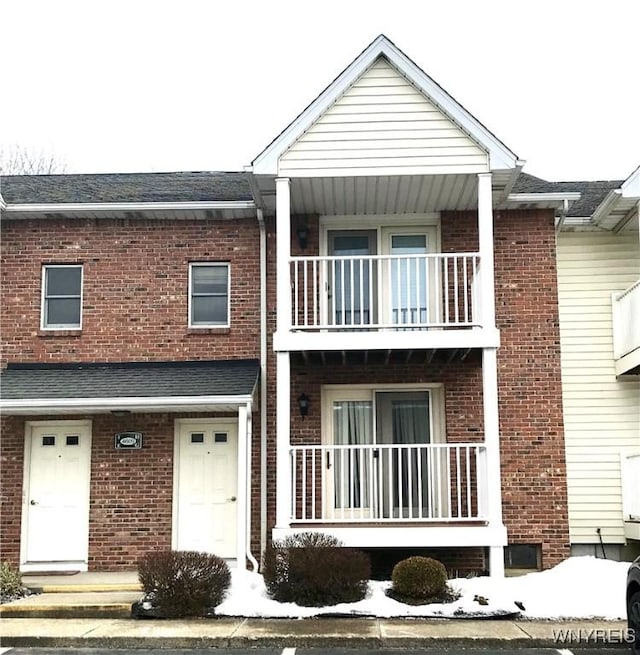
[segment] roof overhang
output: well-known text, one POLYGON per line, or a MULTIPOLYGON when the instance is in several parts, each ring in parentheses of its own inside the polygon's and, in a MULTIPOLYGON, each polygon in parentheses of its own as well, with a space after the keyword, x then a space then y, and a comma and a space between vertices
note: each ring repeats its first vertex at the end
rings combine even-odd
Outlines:
POLYGON ((591 218, 592 223, 598 227, 615 231, 619 231, 631 225, 633 221, 639 219, 640 209, 640 166, 622 183, 618 189, 611 190, 596 209, 591 218))
POLYGON ((424 94, 445 114, 482 147, 489 153, 490 170, 500 170, 522 168, 523 162, 496 137, 390 41, 384 35, 380 35, 282 132, 255 158, 247 170, 257 175, 277 175, 279 158, 379 57, 383 56, 411 83, 424 94))
POLYGON ((206 218, 213 214, 217 218, 236 218, 246 216, 251 216, 255 213, 256 205, 252 199, 241 201, 190 201, 168 202, 120 202, 98 203, 46 203, 6 204, 1 207, 3 214, 13 219, 27 219, 41 216, 60 215, 68 216, 89 217, 134 216, 140 214, 157 218, 174 218, 181 216, 206 218))
POLYGON ((0 412, 5 415, 68 414, 102 414, 122 411, 148 413, 202 412, 207 411, 235 411, 240 405, 252 405, 253 395, 241 395, 217 396, 179 396, 157 397, 119 397, 97 398, 46 398, 7 400, 0 400, 0 412))

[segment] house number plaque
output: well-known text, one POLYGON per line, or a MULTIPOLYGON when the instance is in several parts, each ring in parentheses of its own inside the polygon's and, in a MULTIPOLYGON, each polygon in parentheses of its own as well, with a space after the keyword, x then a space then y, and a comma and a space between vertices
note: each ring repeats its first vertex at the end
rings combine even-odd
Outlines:
POLYGON ((142 432, 121 432, 115 434, 115 449, 142 449, 142 432))

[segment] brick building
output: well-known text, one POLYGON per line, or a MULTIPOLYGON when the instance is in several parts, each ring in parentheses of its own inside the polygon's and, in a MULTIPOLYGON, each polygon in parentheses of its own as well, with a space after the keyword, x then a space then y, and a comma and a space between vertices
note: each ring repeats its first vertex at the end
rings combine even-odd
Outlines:
POLYGON ((2 556, 28 570, 128 570, 150 548, 208 550, 237 563, 256 563, 267 540, 302 531, 331 532, 348 545, 390 552, 411 549, 434 552, 452 568, 501 574, 506 564, 523 560, 547 568, 570 554, 556 262, 556 218, 580 193, 536 185, 512 152, 382 35, 358 56, 332 84, 241 173, 190 173, 5 177, 2 181, 2 556))

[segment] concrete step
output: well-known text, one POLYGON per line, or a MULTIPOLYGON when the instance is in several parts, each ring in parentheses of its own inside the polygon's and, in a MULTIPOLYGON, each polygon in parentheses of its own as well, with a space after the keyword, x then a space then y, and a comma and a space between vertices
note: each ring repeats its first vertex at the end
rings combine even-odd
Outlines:
POLYGON ((0 615, 3 619, 16 618, 88 618, 102 619, 131 618, 131 604, 141 598, 141 591, 122 591, 118 590, 73 592, 68 590, 60 592, 48 592, 32 595, 0 606, 0 615))

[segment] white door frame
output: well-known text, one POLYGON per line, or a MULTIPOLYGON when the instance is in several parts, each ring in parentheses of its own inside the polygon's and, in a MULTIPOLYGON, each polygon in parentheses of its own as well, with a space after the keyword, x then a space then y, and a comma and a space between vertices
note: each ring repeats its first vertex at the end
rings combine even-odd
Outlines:
POLYGON ((88 571, 89 541, 89 528, 91 464, 92 429, 92 421, 89 419, 71 420, 29 421, 25 421, 24 458, 21 515, 20 562, 20 568, 21 572, 56 571, 88 571), (87 535, 84 552, 84 561, 64 562, 58 562, 54 564, 38 563, 31 564, 27 562, 28 517, 30 496, 32 433, 35 427, 48 427, 59 428, 63 426, 70 426, 87 429, 88 437, 89 469, 86 478, 86 499, 87 535))
POLYGON ((248 494, 247 489, 251 479, 248 468, 250 464, 248 454, 247 443, 251 436, 251 414, 249 405, 240 405, 237 418, 228 417, 176 418, 174 424, 174 455, 173 478, 172 519, 172 550, 177 548, 179 474, 180 440, 180 432, 183 427, 192 424, 228 425, 237 421, 237 491, 236 514, 236 567, 241 568, 246 568, 248 540, 248 534, 250 526, 249 519, 248 494))

